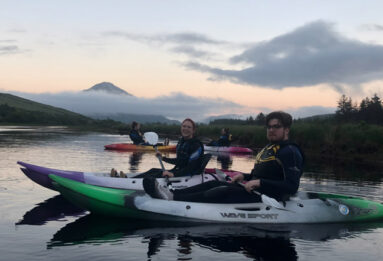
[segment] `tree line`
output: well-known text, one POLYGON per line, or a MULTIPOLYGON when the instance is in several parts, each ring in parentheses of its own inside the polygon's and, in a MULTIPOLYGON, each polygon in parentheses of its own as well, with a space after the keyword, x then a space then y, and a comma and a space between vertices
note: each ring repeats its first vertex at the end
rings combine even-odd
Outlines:
POLYGON ((375 94, 370 98, 367 97, 361 101, 359 105, 355 102, 352 101, 351 97, 346 97, 346 95, 342 95, 338 102, 337 110, 335 115, 336 119, 342 122, 358 122, 363 121, 370 124, 374 124, 383 125, 383 108, 382 101, 379 96, 375 94))
POLYGON ((250 116, 245 119, 246 120, 238 119, 217 119, 210 122, 209 125, 265 125, 265 123, 266 115, 263 113, 261 112, 255 117, 250 116))

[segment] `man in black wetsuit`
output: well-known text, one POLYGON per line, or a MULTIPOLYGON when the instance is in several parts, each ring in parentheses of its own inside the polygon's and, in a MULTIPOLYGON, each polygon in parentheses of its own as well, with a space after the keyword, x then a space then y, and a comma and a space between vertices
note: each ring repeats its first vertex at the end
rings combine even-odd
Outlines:
POLYGON ((176 158, 172 158, 162 157, 159 152, 157 156, 161 157, 166 162, 175 165, 173 169, 167 170, 162 171, 161 169, 154 168, 150 170, 135 177, 145 177, 149 175, 152 177, 157 177, 157 178, 166 176, 170 177, 189 176, 196 174, 201 167, 204 153, 204 148, 202 143, 198 139, 194 137, 196 127, 195 122, 188 118, 182 122, 181 127, 181 134, 182 136, 178 143, 176 147, 176 158))
POLYGON ((166 187, 161 186, 154 179, 144 179, 143 185, 146 192, 153 197, 171 200, 197 202, 220 203, 240 203, 261 202, 260 196, 252 192, 254 190, 279 200, 283 200, 285 196, 291 195, 297 192, 299 185, 304 157, 302 152, 298 146, 288 140, 292 119, 291 115, 281 111, 269 113, 266 118, 267 136, 270 143, 261 150, 256 157, 256 161, 253 169, 250 174, 238 174, 233 178, 231 183, 216 181, 206 182, 189 188, 171 191, 166 187), (242 186, 237 183, 244 181, 248 181, 242 186))

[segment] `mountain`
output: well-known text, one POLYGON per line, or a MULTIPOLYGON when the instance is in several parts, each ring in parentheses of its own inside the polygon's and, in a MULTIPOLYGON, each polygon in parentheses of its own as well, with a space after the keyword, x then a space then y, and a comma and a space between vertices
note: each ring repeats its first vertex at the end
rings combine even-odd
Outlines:
POLYGON ((112 120, 130 124, 132 121, 136 121, 142 123, 163 123, 171 125, 174 124, 180 124, 180 122, 176 120, 171 120, 161 115, 149 115, 139 114, 117 113, 109 114, 107 113, 95 113, 86 115, 94 119, 103 120, 110 119, 112 120))
POLYGON ((120 88, 109 82, 104 82, 97 84, 88 89, 82 91, 87 92, 102 92, 110 94, 121 95, 133 96, 133 95, 120 88))
POLYGON ((60 108, 43 104, 26 99, 13 95, 4 93, 0 93, 0 122, 5 123, 22 123, 45 124, 79 125, 84 124, 92 123, 94 120, 80 114, 76 113, 60 108))

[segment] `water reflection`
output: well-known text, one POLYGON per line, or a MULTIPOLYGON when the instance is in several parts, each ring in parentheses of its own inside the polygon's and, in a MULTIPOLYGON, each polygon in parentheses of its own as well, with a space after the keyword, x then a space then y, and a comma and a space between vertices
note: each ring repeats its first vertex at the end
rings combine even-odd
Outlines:
POLYGON ((63 218, 66 216, 78 216, 85 213, 85 210, 75 206, 69 202, 60 195, 55 196, 41 203, 37 204, 38 205, 24 214, 22 219, 15 224, 18 225, 44 225, 48 221, 58 220, 63 218))
POLYGON ((294 239, 299 239, 322 242, 335 239, 352 237, 358 233, 370 231, 383 227, 383 223, 347 224, 323 224, 301 225, 258 225, 210 224, 206 225, 198 224, 172 223, 160 221, 147 221, 128 219, 114 219, 88 214, 65 226, 55 233, 52 239, 47 244, 48 248, 82 244, 98 244, 118 242, 127 244, 131 238, 139 238, 147 244, 147 252, 148 258, 155 256, 162 248, 168 248, 163 244, 163 240, 177 240, 178 247, 177 251, 185 257, 195 251, 196 246, 209 249, 213 251, 240 253, 249 258, 257 260, 298 260, 298 255, 294 243, 294 239))
POLYGON ((129 170, 132 172, 137 172, 139 169, 139 164, 141 163, 143 154, 145 153, 141 152, 133 152, 129 159, 130 166, 129 170))
POLYGON ((217 158, 217 162, 220 163, 220 168, 223 169, 227 170, 230 169, 233 162, 232 157, 229 155, 218 155, 217 158))
POLYGON ((159 252, 161 248, 165 248, 163 240, 177 240, 178 247, 177 250, 182 256, 186 256, 190 254, 194 251, 195 245, 215 251, 224 252, 237 252, 249 257, 259 260, 297 260, 297 254, 295 249, 295 245, 291 242, 287 232, 266 232, 257 228, 244 225, 187 225, 179 223, 152 222, 148 222, 129 219, 113 219, 101 217, 90 214, 66 225, 58 231, 47 245, 48 248, 63 246, 82 244, 92 244, 109 243, 119 241, 128 242, 130 238, 140 238, 147 243, 147 255, 149 259, 154 256, 159 252))

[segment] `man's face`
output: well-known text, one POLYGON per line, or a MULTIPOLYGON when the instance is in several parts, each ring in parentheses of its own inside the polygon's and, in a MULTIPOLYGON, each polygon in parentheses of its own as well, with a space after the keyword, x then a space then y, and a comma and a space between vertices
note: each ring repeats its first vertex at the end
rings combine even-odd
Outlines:
POLYGON ((280 121, 277 119, 270 119, 267 125, 267 138, 270 142, 275 143, 288 139, 289 129, 290 128, 284 128, 280 121))

